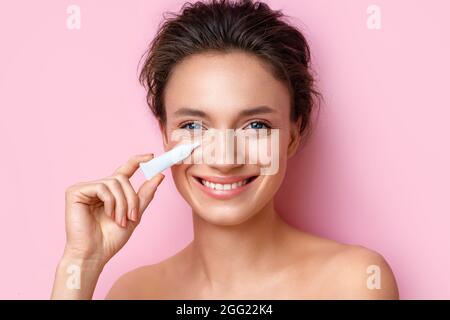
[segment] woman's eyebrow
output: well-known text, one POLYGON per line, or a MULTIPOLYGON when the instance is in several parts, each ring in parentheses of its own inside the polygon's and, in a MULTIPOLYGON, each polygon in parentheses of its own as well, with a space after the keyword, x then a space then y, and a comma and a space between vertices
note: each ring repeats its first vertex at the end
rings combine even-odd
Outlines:
POLYGON ((183 107, 174 112, 175 117, 176 116, 189 116, 205 118, 209 118, 209 117, 205 112, 198 109, 189 108, 185 107, 183 107))
MULTIPOLYGON (((262 105, 264 106, 257 106, 249 108, 246 109, 239 112, 239 116, 250 116, 254 115, 263 114, 276 113, 276 110, 268 106, 262 105)), ((175 117, 176 116, 188 116, 204 118, 209 118, 208 114, 201 110, 192 108, 184 107, 183 107, 174 112, 175 117)))
POLYGON ((250 116, 260 114, 276 113, 276 110, 268 106, 262 105, 264 106, 258 106, 246 109, 241 111, 240 114, 242 116, 250 116))

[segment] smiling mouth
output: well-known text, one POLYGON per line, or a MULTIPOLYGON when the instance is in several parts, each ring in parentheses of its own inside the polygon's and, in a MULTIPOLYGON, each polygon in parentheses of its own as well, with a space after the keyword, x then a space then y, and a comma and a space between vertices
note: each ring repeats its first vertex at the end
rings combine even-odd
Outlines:
POLYGON ((232 190, 240 188, 248 184, 249 184, 257 178, 257 176, 254 176, 249 178, 241 180, 236 182, 223 184, 224 183, 216 183, 197 177, 196 178, 200 183, 210 189, 215 190, 224 191, 228 190, 232 190))
POLYGON ((241 180, 235 179, 220 178, 216 179, 213 176, 212 178, 206 177, 198 177, 194 176, 195 180, 199 183, 204 187, 212 191, 217 191, 226 193, 226 191, 237 190, 243 189, 253 182, 258 176, 243 177, 241 180), (216 181, 220 179, 221 182, 216 181))

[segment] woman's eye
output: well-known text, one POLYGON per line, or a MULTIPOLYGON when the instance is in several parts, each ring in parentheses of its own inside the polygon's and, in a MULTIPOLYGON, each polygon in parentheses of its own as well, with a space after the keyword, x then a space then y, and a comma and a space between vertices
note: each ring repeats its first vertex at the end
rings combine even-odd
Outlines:
POLYGON ((254 121, 250 123, 246 128, 253 129, 270 129, 270 127, 265 123, 261 121, 254 121))
POLYGON ((194 130, 200 130, 202 129, 202 125, 200 123, 194 122, 189 122, 184 124, 180 127, 183 129, 194 130))

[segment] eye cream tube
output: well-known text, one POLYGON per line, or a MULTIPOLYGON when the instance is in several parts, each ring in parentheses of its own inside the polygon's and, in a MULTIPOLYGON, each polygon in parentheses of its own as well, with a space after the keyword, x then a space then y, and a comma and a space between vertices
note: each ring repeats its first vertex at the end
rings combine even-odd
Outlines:
POLYGON ((140 167, 144 174, 146 179, 149 180, 159 173, 170 167, 175 164, 187 158, 192 152, 196 148, 200 145, 200 142, 194 142, 196 143, 182 144, 175 147, 169 151, 157 157, 152 159, 147 162, 143 162, 139 164, 140 167))

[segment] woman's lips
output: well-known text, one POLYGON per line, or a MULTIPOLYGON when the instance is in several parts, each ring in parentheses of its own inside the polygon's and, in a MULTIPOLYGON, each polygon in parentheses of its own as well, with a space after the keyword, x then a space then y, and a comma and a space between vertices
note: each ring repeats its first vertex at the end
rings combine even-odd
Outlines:
POLYGON ((214 198, 224 200, 232 198, 240 194, 249 188, 258 176, 252 175, 248 175, 246 176, 231 176, 227 177, 207 176, 194 176, 195 184, 204 192, 208 195, 214 198))

